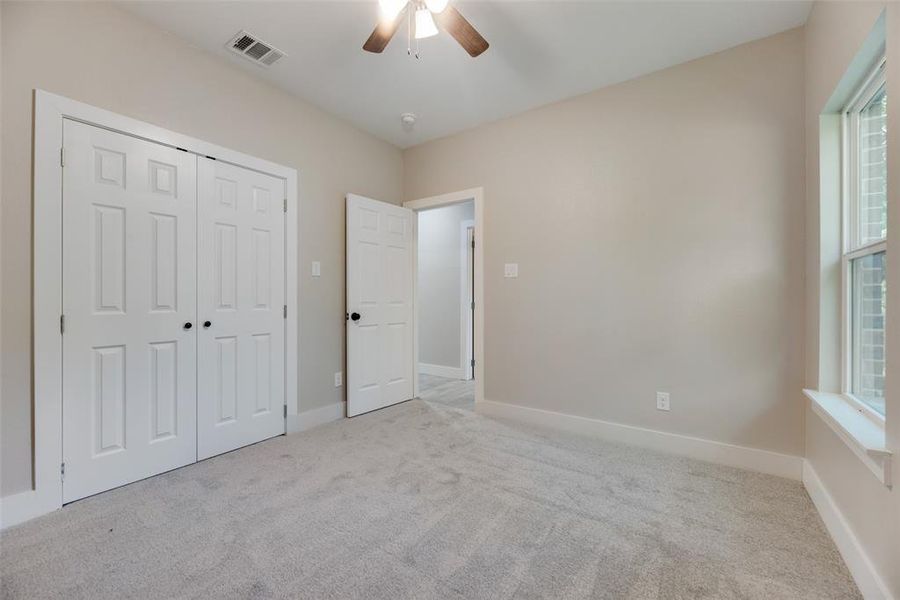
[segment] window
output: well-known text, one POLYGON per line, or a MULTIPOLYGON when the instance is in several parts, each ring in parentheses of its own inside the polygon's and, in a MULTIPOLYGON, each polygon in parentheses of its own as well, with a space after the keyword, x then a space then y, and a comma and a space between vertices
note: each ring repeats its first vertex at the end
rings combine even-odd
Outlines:
POLYGON ((844 112, 844 223, 843 227, 844 329, 844 393, 883 416, 885 412, 884 393, 885 367, 885 258, 887 231, 886 94, 883 58, 876 70, 868 77, 844 112))

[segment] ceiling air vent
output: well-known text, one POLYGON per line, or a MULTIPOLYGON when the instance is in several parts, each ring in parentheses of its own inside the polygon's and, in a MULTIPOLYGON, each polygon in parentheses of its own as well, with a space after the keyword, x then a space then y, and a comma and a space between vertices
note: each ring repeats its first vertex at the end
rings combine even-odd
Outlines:
POLYGON ((267 42, 264 42, 257 37, 245 31, 240 31, 237 35, 232 38, 227 45, 230 50, 258 64, 268 67, 285 56, 285 53, 275 48, 267 42))

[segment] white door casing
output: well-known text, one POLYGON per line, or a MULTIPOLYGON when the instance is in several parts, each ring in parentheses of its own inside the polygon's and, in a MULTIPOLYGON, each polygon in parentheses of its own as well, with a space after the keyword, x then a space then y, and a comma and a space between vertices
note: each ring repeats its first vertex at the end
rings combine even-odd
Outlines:
POLYGON ((219 161, 201 157, 199 161, 198 324, 198 459, 202 459, 284 433, 285 377, 284 363, 285 357, 285 211, 285 183, 282 179, 219 161))
POLYGON ((63 313, 67 319, 63 345, 63 454, 66 472, 63 499, 64 503, 193 462, 196 458, 196 328, 185 329, 185 323, 193 323, 196 307, 195 266, 196 158, 190 153, 65 119, 64 126, 65 167, 63 177, 63 313))
POLYGON ((346 266, 347 306, 347 414, 351 417, 410 399, 414 396, 413 333, 413 216, 411 210, 349 193, 347 197, 347 262, 346 266))
MULTIPOLYGON (((474 358, 475 399, 476 411, 485 398, 484 389, 485 378, 484 337, 484 325, 485 319, 484 298, 484 193, 482 187, 463 190, 404 202, 403 206, 415 212, 474 201, 474 237, 475 241, 474 258, 473 297, 475 307, 473 311, 474 324, 472 329, 474 358)), ((413 253, 414 265, 417 260, 417 231, 414 227, 413 253)), ((414 344, 417 344, 418 326, 417 319, 414 312, 414 344)), ((415 393, 419 394, 418 383, 415 380, 415 393)))
POLYGON ((474 259, 475 255, 474 248, 475 240, 474 221, 469 221, 465 230, 465 263, 462 270, 465 280, 462 289, 465 295, 462 305, 463 313, 461 317, 461 323, 464 329, 463 339, 464 349, 461 355, 466 380, 471 380, 474 376, 474 293, 474 280, 475 276, 474 259))
MULTIPOLYGON (((299 395, 299 332, 298 269, 300 254, 298 233, 300 224, 299 191, 300 176, 296 169, 269 161, 39 89, 34 89, 33 239, 33 291, 32 314, 33 340, 32 352, 34 399, 33 414, 33 488, 0 498, 0 528, 5 528, 60 508, 65 501, 61 463, 66 460, 64 445, 64 337, 60 326, 64 308, 63 182, 65 169, 63 165, 64 124, 70 120, 151 142, 193 157, 208 156, 275 176, 286 183, 287 217, 285 221, 285 267, 287 316, 285 320, 285 391, 288 417, 296 416, 302 401, 299 395)), ((70 314, 66 319, 68 332, 76 325, 70 314)), ((65 480, 72 485, 72 476, 65 480)))

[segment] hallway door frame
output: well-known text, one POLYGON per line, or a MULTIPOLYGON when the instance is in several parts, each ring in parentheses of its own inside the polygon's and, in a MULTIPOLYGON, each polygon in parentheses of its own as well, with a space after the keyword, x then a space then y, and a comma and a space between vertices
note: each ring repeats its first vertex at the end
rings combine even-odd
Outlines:
MULTIPOLYGON (((485 372, 484 349, 484 251, 484 219, 483 215, 484 197, 483 188, 479 187, 404 202, 403 206, 417 212, 424 210, 464 203, 470 201, 474 204, 475 263, 474 276, 474 320, 475 400, 476 406, 484 400, 484 382, 485 372)), ((418 284, 418 219, 414 219, 413 232, 413 255, 415 263, 413 272, 415 280, 414 289, 414 350, 412 359, 415 372, 418 373, 418 296, 417 292, 418 284)), ((420 394, 418 376, 414 380, 414 393, 417 398, 420 394)))
POLYGON ((460 365, 464 375, 464 379, 468 381, 474 378, 474 370, 473 366, 474 354, 474 245, 475 220, 465 220, 460 223, 461 268, 460 327, 460 365))

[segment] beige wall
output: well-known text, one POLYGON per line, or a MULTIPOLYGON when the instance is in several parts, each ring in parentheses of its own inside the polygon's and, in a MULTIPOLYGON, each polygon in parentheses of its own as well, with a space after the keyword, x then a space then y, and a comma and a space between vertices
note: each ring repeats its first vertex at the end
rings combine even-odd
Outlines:
MULTIPOLYGON (((839 334, 832 325, 840 316, 839 302, 828 265, 830 258, 827 251, 828 225, 839 217, 820 212, 819 117, 883 10, 887 7, 887 33, 888 129, 888 158, 891 177, 900 173, 900 110, 900 78, 900 4, 879 2, 816 2, 806 26, 806 113, 807 151, 806 349, 806 385, 813 387, 834 387, 840 378, 834 358, 840 347, 839 334)), ((805 455, 861 544, 879 575, 893 596, 900 598, 900 491, 884 487, 838 437, 810 409, 806 410, 805 455)), ((900 382, 894 375, 900 374, 900 319, 888 317, 886 401, 888 447, 897 452, 900 444, 900 382)), ((890 290, 895 290, 900 277, 900 221, 900 185, 889 184, 889 241, 887 263, 890 290)), ((900 294, 890 293, 887 309, 889 315, 900 315, 900 294)), ((893 481, 900 481, 900 461, 894 460, 893 481)))
POLYGON ((418 212, 418 291, 417 295, 419 352, 418 359, 420 363, 463 369, 461 361, 460 343, 462 282, 462 272, 466 267, 463 255, 464 241, 461 236, 461 222, 474 220, 474 204, 470 202, 418 212))
POLYGON ((797 455, 802 452, 803 216, 803 33, 795 30, 404 151, 406 200, 483 185, 485 194, 485 398, 797 455), (672 411, 666 414, 655 409, 655 390, 670 391, 672 411), (504 262, 519 262, 519 278, 503 279, 504 262))
POLYGON ((333 387, 333 372, 343 370, 344 284, 344 194, 350 191, 389 201, 399 201, 402 187, 402 163, 400 151, 247 74, 110 5, 73 3, 2 3, 2 226, 2 381, 0 395, 2 471, 0 490, 4 496, 30 487, 31 409, 30 327, 31 307, 31 164, 32 88, 40 88, 295 168, 300 172, 301 338, 300 410, 306 410, 343 400, 343 389, 333 387), (322 278, 309 278, 309 260, 322 261, 322 278))

